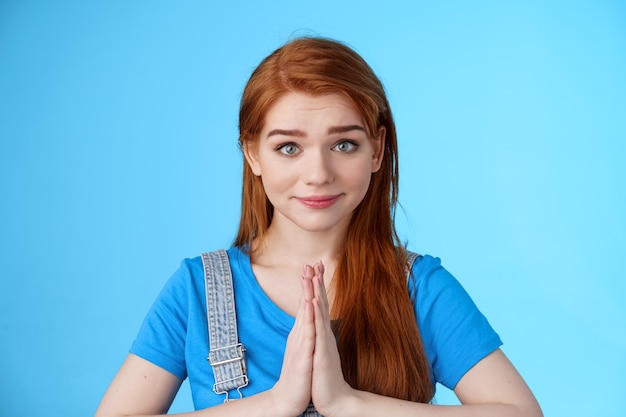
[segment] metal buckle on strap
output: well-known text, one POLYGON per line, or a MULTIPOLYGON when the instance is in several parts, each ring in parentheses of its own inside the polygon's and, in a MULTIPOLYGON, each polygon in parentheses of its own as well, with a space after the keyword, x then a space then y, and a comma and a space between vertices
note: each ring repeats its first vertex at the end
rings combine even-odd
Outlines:
POLYGON ((245 349, 241 343, 238 344, 221 347, 210 351, 207 359, 212 366, 217 366, 226 364, 237 361, 242 361, 242 366, 244 374, 246 370, 245 363, 245 349))
POLYGON ((248 385, 248 377, 245 375, 237 377, 214 384, 213 391, 217 394, 225 394, 225 403, 230 401, 229 394, 229 390, 227 389, 220 390, 217 385, 222 385, 241 380, 241 382, 237 383, 236 389, 239 395, 238 399, 242 399, 243 395, 240 389, 248 385))
POLYGON ((233 389, 237 390, 240 398, 243 398, 240 388, 247 386, 249 381, 248 381, 245 357, 245 349, 241 343, 222 347, 210 351, 207 359, 213 368, 216 381, 213 387, 213 391, 218 394, 225 394, 226 397, 225 402, 229 402, 229 391, 233 389), (231 377, 227 379, 221 379, 227 375, 231 377), (220 378, 216 377, 221 374, 220 378), (222 371, 218 371, 221 367, 222 371))

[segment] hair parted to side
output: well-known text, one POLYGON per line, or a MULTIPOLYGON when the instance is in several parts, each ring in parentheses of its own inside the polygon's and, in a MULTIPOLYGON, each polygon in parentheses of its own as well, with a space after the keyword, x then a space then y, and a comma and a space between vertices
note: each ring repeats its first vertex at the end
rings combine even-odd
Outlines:
MULTIPOLYGON (((315 95, 342 93, 349 97, 363 116, 372 139, 383 125, 386 129, 384 156, 381 167, 372 177, 366 196, 353 214, 333 282, 335 294, 331 317, 341 320, 337 336, 344 377, 353 388, 413 401, 430 402, 434 393, 427 360, 424 352, 406 282, 406 253, 399 241, 393 222, 398 192, 398 156, 395 126, 383 85, 369 66, 355 51, 339 42, 323 38, 304 37, 291 41, 268 56, 253 72, 243 92, 240 109, 239 126, 241 147, 254 145, 263 127, 265 116, 277 99, 290 92, 303 92, 315 95)), ((255 176, 244 158, 241 221, 234 245, 249 249, 254 239, 262 239, 272 220, 273 208, 266 196, 260 177, 255 176)))

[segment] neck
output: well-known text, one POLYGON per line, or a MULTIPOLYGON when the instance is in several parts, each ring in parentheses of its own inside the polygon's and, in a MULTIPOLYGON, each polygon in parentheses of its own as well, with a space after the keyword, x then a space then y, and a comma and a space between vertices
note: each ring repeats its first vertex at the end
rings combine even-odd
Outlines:
POLYGON ((320 231, 312 232, 284 225, 279 222, 273 222, 268 229, 261 240, 254 241, 253 246, 254 260, 259 263, 276 265, 280 264, 285 265, 289 264, 300 267, 304 264, 313 264, 321 260, 327 265, 335 264, 342 250, 345 236, 345 228, 335 228, 329 231, 320 231))

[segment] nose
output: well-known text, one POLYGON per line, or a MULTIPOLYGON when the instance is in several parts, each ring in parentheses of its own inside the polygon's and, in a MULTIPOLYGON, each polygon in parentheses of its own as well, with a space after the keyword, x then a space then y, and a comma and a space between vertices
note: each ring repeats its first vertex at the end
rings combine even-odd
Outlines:
POLYGON ((310 150, 301 161, 302 164, 303 180, 307 185, 321 185, 331 183, 334 179, 334 171, 332 157, 328 151, 320 150, 310 150))

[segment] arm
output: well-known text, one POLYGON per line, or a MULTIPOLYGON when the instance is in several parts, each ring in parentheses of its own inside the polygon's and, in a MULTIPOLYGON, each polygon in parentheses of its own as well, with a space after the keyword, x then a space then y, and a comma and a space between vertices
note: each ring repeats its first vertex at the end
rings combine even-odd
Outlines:
MULTIPOLYGON (((131 354, 127 358, 106 393, 94 417, 153 416, 165 414, 169 408, 182 382, 178 377, 141 358, 131 354)), ((228 402, 222 405, 183 415, 204 416, 252 416, 275 415, 269 410, 276 410, 270 390, 241 400, 228 402)))
MULTIPOLYGON (((179 378, 157 366, 137 356, 131 354, 127 358, 105 394, 94 417, 155 416, 165 414, 169 408, 182 382, 179 378)), ((191 416, 205 417, 218 416, 222 417, 233 416, 274 416, 280 407, 271 390, 243 399, 229 402, 212 408, 184 414, 191 416)))
POLYGON ((455 392, 463 405, 457 406, 445 406, 410 402, 352 389, 343 378, 340 361, 330 323, 327 300, 323 282, 323 266, 315 269, 316 274, 312 281, 315 295, 313 302, 315 317, 316 338, 312 392, 314 404, 319 412, 327 417, 368 416, 392 415, 397 417, 408 416, 457 417, 541 417, 543 414, 534 396, 520 375, 502 351, 498 349, 480 361, 462 377, 455 388, 455 392))
MULTIPOLYGON (((280 377, 272 389, 255 395, 184 415, 203 417, 217 416, 221 417, 236 416, 268 416, 274 417, 299 415, 309 404, 311 397, 311 387, 313 352, 315 340, 315 332, 313 320, 312 289, 309 279, 303 279, 303 296, 294 326, 288 338, 280 377)), ((143 417, 160 415, 167 412, 181 384, 182 380, 169 372, 131 353, 124 363, 105 394, 94 417, 143 417)))
POLYGON ((482 360, 466 373, 459 382, 455 391, 462 404, 458 406, 450 406, 415 403, 381 396, 367 392, 352 390, 351 394, 338 402, 333 414, 324 414, 329 417, 354 415, 363 416, 371 416, 390 415, 399 416, 466 417, 542 417, 543 415, 539 405, 532 393, 506 356, 499 349, 482 360))
POLYGON ((130 353, 107 390, 94 416, 99 417, 117 416, 137 414, 163 414, 167 412, 182 382, 178 377, 151 363, 130 353))

